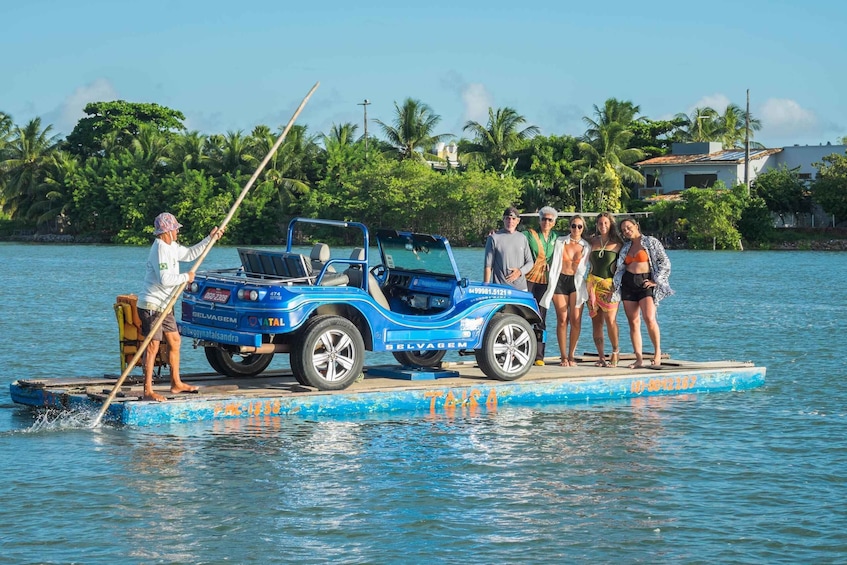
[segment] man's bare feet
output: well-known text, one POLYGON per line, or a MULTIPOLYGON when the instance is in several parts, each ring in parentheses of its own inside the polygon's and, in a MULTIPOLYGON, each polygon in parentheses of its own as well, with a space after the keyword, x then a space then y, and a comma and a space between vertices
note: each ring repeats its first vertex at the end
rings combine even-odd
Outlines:
POLYGON ((165 397, 151 390, 152 391, 144 391, 142 399, 148 401, 163 402, 167 400, 165 397))
POLYGON ((635 369, 643 367, 643 360, 636 360, 636 361, 629 365, 628 364, 628 368, 633 369, 635 369))
POLYGON ((180 383, 172 384, 171 389, 172 394, 184 393, 193 393, 198 391, 198 387, 186 384, 182 382, 178 382, 180 383))

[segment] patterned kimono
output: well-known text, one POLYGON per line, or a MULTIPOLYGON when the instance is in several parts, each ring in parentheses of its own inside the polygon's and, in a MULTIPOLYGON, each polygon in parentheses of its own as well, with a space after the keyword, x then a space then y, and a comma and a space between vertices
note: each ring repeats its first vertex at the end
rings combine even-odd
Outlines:
MULTIPOLYGON (((653 295, 656 306, 665 297, 674 294, 669 284, 669 278, 671 271, 671 262, 662 244, 656 238, 641 234, 641 245, 647 251, 650 268, 651 280, 656 283, 653 295)), ((620 292, 623 275, 625 271, 624 259, 632 245, 632 241, 626 241, 621 251, 617 263, 617 269, 614 275, 614 288, 613 301, 620 301, 620 292)))

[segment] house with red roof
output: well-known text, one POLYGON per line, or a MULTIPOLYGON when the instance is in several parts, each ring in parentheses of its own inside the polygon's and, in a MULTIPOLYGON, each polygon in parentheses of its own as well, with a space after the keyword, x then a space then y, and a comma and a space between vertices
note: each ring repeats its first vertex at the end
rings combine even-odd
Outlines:
POLYGON ((645 185, 639 189, 639 197, 645 198, 678 193, 688 188, 705 188, 713 186, 717 181, 722 181, 728 188, 744 182, 747 174, 752 184, 758 174, 783 165, 790 169, 796 169, 801 179, 812 181, 817 173, 814 163, 821 161, 824 156, 836 153, 844 154, 847 149, 846 145, 833 145, 801 146, 797 145, 779 148, 751 148, 748 162, 743 149, 723 149, 722 144, 717 142, 699 142, 695 143, 673 143, 671 154, 649 159, 635 163, 645 177, 645 185))

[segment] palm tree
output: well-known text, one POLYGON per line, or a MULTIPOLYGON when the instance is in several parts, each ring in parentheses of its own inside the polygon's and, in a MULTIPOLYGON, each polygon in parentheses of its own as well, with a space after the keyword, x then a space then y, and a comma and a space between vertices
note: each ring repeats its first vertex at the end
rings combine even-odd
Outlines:
POLYGON ((324 145, 324 154, 326 161, 326 176, 337 179, 344 174, 364 162, 363 144, 354 140, 358 125, 349 122, 339 125, 334 123, 328 135, 324 134, 320 136, 324 145))
MULTIPOLYGON (((724 113, 720 118, 722 135, 720 139, 725 149, 743 147, 746 140, 746 112, 735 104, 729 104, 726 108, 724 113)), ((761 129, 761 124, 760 120, 753 118, 751 114, 749 119, 750 131, 750 137, 753 138, 753 132, 761 129)))
POLYGON ((134 135, 130 142, 130 151, 136 164, 140 169, 152 172, 163 167, 169 160, 168 156, 170 150, 168 137, 151 124, 141 124, 136 135, 134 135))
POLYGON ((682 122, 680 129, 681 138, 685 141, 694 142, 702 142, 717 141, 723 136, 723 126, 721 122, 721 116, 712 107, 697 107, 688 115, 681 113, 674 116, 682 122))
POLYGON ((68 213, 73 204, 73 184, 74 176, 80 172, 81 167, 77 157, 63 151, 58 151, 53 154, 47 167, 47 172, 42 186, 44 198, 34 203, 28 211, 28 215, 35 218, 36 223, 41 224, 56 221, 60 232, 67 226, 68 213))
POLYGON ((349 146, 355 143, 355 134, 358 128, 358 125, 348 122, 340 125, 334 123, 331 127, 329 135, 321 134, 320 138, 324 141, 325 149, 329 143, 329 145, 341 146, 349 146))
POLYGON ((170 161, 174 167, 182 166, 183 170, 188 169, 200 169, 209 162, 209 156, 205 153, 206 143, 206 137, 199 132, 195 130, 183 134, 176 137, 170 147, 169 156, 170 161))
POLYGON ((611 98, 606 100, 602 108, 594 106, 594 119, 587 116, 583 118, 588 128, 578 147, 583 157, 577 165, 588 166, 582 177, 587 189, 594 191, 594 203, 597 210, 620 211, 622 197, 629 194, 626 185, 641 185, 645 182, 642 174, 628 165, 644 158, 644 152, 640 149, 629 147, 635 132, 630 128, 634 122, 641 120, 637 116, 641 108, 631 102, 611 98))
POLYGON ((279 162, 275 168, 279 173, 282 187, 295 196, 301 195, 308 191, 314 174, 320 149, 317 143, 317 136, 309 135, 306 126, 296 125, 291 128, 286 139, 279 149, 279 162))
POLYGON ((12 117, 0 111, 0 156, 11 135, 13 124, 12 117))
POLYGON ((582 118, 589 128, 584 135, 587 137, 595 137, 599 135, 599 131, 601 127, 616 123, 620 124, 628 128, 631 123, 637 120, 636 117, 640 112, 640 106, 635 105, 630 101, 622 101, 614 98, 610 98, 605 101, 603 108, 598 108, 595 104, 593 107, 596 120, 586 117, 582 118))
POLYGON ((10 215, 28 219, 27 215, 31 206, 43 196, 41 189, 47 167, 58 144, 56 135, 50 135, 52 124, 42 130, 40 118, 35 118, 22 127, 16 128, 4 151, 3 159, 0 163, 0 171, 5 177, 2 196, 3 207, 10 215))
MULTIPOLYGON (((13 124, 12 117, 0 111, 0 164, 4 161, 5 148, 11 135, 13 124)), ((2 168, 0 168, 0 213, 3 209, 3 201, 4 187, 6 180, 3 174, 2 168)))
POLYGON ((415 99, 407 98, 401 107, 394 103, 396 114, 393 125, 389 125, 379 120, 375 120, 382 128, 389 143, 398 150, 402 159, 424 159, 423 153, 439 141, 452 134, 433 134, 435 127, 440 120, 440 116, 433 113, 429 106, 415 99), (418 149, 422 149, 422 153, 418 153, 418 149))
POLYGON ((512 161, 512 157, 516 151, 520 149, 523 141, 530 139, 539 133, 540 129, 535 125, 519 129, 527 120, 510 107, 499 108, 495 111, 489 107, 488 112, 489 118, 486 126, 474 121, 467 121, 462 131, 471 131, 474 136, 474 141, 466 145, 466 151, 469 156, 479 158, 485 161, 488 166, 498 171, 504 171, 509 168, 514 168, 517 158, 512 161))
POLYGON ((243 135, 241 131, 228 131, 223 138, 223 143, 220 149, 220 158, 219 165, 221 173, 229 173, 236 175, 245 172, 249 166, 256 162, 256 158, 251 152, 252 141, 243 135))
MULTIPOLYGON (((315 137, 308 134, 306 126, 294 125, 290 130, 285 140, 274 154, 263 174, 263 183, 270 183, 279 193, 280 202, 286 205, 309 191, 312 174, 319 152, 315 137)), ((251 135, 251 151, 256 161, 260 160, 271 150, 280 133, 272 134, 268 126, 256 126, 251 135)))

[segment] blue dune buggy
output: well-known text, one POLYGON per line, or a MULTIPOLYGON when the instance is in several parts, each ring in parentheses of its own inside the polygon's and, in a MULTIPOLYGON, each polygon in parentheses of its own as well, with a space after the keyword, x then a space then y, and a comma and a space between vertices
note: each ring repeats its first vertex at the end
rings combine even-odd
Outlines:
POLYGON ((362 374, 365 351, 390 351, 400 364, 416 367, 438 367, 448 350, 474 354, 481 370, 491 378, 514 381, 527 373, 535 360, 539 313, 533 295, 507 286, 480 283, 461 278, 448 241, 441 236, 390 230, 375 230, 379 260, 371 262, 371 232, 362 223, 296 218, 289 222, 286 251, 238 248, 241 265, 237 268, 199 272, 183 294, 179 332, 203 348, 213 370, 228 376, 257 376, 265 370, 276 353, 288 353, 292 372, 299 383, 323 390, 344 390, 362 374), (309 256, 292 251, 295 236, 310 225, 326 229, 352 229, 361 231, 362 245, 347 256, 334 259, 327 245, 317 243, 309 256))

